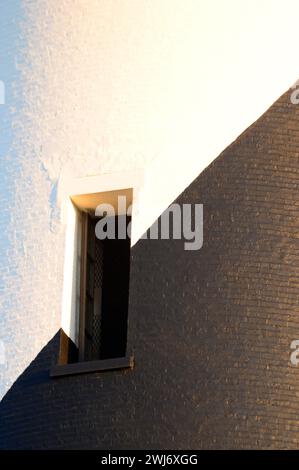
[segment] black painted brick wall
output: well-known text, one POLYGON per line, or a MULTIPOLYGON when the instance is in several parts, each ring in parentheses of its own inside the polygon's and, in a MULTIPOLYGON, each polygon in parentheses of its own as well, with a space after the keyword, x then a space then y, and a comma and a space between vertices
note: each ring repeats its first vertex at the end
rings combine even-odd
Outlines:
POLYGON ((50 342, 10 390, 0 405, 0 448, 124 449, 279 448, 290 449, 299 447, 299 368, 290 365, 290 342, 299 336, 299 107, 290 103, 288 92, 204 171, 178 199, 179 203, 204 203, 204 247, 198 252, 184 252, 183 241, 139 241, 133 249, 129 320, 129 351, 134 350, 136 361, 135 370, 100 373, 49 380, 48 369, 57 359, 58 335, 50 342))

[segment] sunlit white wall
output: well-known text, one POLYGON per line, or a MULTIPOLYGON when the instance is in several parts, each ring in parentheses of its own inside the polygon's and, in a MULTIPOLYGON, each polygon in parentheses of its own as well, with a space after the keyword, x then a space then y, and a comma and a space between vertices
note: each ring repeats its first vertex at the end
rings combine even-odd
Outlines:
POLYGON ((299 77, 299 67, 297 57, 299 3, 294 0, 130 0, 0 0, 0 78, 6 85, 6 104, 0 106, 1 203, 0 280, 1 298, 0 337, 6 344, 6 362, 0 365, 1 396, 58 329, 61 323, 66 221, 62 216, 60 195, 65 193, 64 182, 70 178, 127 173, 137 170, 144 174, 137 202, 140 209, 134 221, 134 242, 175 197, 241 132, 299 77))

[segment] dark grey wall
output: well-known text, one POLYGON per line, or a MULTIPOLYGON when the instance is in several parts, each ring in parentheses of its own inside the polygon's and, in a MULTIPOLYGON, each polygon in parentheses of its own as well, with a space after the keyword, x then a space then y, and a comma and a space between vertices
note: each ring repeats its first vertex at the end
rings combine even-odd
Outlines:
POLYGON ((204 247, 198 252, 184 252, 183 241, 140 241, 132 250, 128 351, 134 350, 136 362, 135 370, 100 373, 56 379, 48 379, 48 370, 51 363, 55 363, 58 347, 57 336, 50 342, 10 390, 0 405, 0 448, 13 448, 181 449, 196 448, 299 448, 299 369, 290 365, 290 342, 299 337, 299 111, 297 106, 290 104, 288 92, 255 124, 250 128, 186 189, 177 203, 204 203, 204 247))

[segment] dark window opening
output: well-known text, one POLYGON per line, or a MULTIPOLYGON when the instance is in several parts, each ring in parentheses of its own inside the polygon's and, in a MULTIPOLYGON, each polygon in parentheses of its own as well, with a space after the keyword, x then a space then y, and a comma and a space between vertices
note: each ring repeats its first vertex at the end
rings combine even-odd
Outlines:
POLYGON ((123 216, 117 216, 113 218, 116 229, 116 237, 112 239, 107 238, 103 240, 97 239, 95 227, 99 219, 93 217, 86 212, 82 212, 81 274, 80 289, 79 349, 79 361, 91 361, 125 357, 126 353, 129 291, 130 256, 130 240, 128 236, 124 239, 118 238, 119 224, 125 222, 127 227, 131 217, 123 216))

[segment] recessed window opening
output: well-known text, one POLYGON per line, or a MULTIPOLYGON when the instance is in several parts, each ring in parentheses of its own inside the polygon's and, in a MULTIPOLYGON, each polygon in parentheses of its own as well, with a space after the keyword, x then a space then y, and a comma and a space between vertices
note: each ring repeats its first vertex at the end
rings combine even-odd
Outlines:
POLYGON ((129 290, 130 258, 130 240, 127 229, 132 217, 127 212, 132 200, 132 195, 130 189, 119 192, 103 193, 101 197, 94 195, 77 196, 72 198, 79 211, 80 223, 80 240, 78 240, 79 299, 78 320, 78 355, 79 361, 90 361, 126 357, 129 290), (104 239, 98 238, 97 223, 102 222, 101 226, 115 227, 115 236, 111 238, 111 233, 104 239), (96 208, 100 204, 110 204, 113 208, 112 215, 106 213, 101 217, 96 216, 96 208), (120 197, 126 195, 126 202, 125 207, 119 208, 116 202, 120 197))

